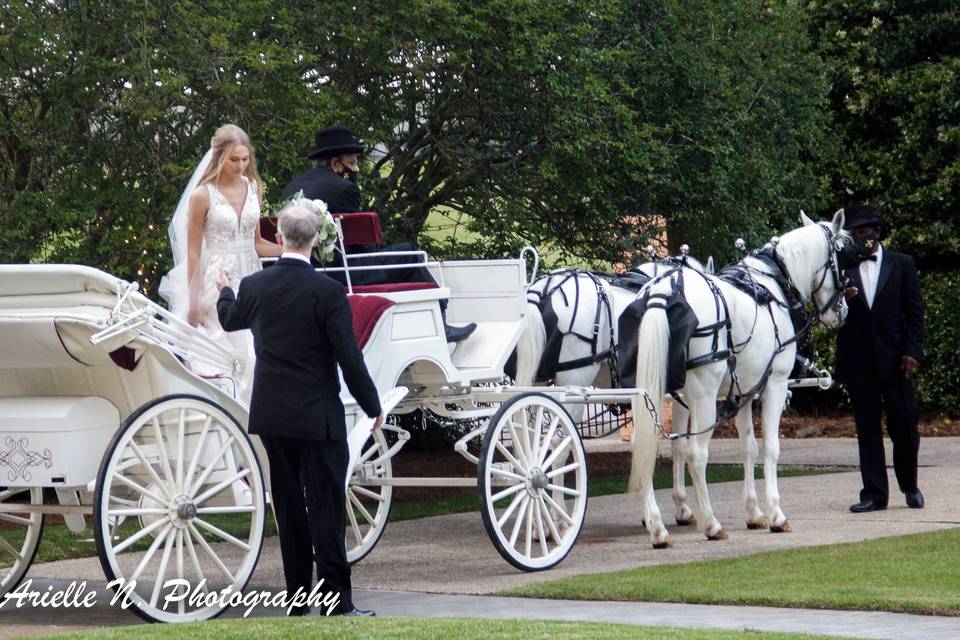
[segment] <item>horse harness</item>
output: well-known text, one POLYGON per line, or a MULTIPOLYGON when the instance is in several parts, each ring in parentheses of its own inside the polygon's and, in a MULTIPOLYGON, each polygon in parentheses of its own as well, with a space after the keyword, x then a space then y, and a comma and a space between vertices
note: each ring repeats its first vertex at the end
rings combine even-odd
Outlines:
MULTIPOLYGON (((750 253, 752 257, 768 268, 762 271, 742 259, 723 268, 717 277, 746 293, 752 298, 757 308, 765 307, 769 313, 777 345, 759 381, 744 394, 736 373, 736 357, 752 339, 753 329, 743 343, 735 344, 732 332, 732 324, 725 296, 713 280, 699 270, 689 269, 703 278, 713 295, 718 321, 696 329, 692 337, 712 337, 711 352, 686 361, 687 370, 720 361, 726 361, 730 384, 726 396, 718 412, 718 418, 712 425, 701 431, 682 433, 667 433, 656 419, 657 428, 669 439, 697 436, 713 430, 724 421, 736 415, 742 407, 763 391, 770 376, 774 359, 789 346, 802 338, 827 309, 838 311, 842 305, 842 280, 836 255, 842 248, 835 243, 832 231, 822 224, 817 226, 823 230, 828 247, 827 260, 819 269, 822 274, 810 297, 816 311, 807 311, 801 294, 791 279, 786 265, 776 251, 776 243, 750 253), (786 309, 795 327, 794 336, 785 341, 781 341, 773 310, 774 305, 786 309), (834 293, 822 307, 817 305, 813 296, 824 287, 829 273, 833 277, 834 293), (757 280, 755 276, 771 278, 782 292, 783 301, 767 287, 757 280), (726 336, 727 349, 720 349, 718 340, 722 331, 726 336)), ((673 295, 683 295, 682 267, 686 265, 685 257, 668 259, 657 264, 666 264, 671 267, 662 274, 654 276, 652 283, 679 272, 679 276, 673 281, 673 295)), ((671 393, 673 400, 685 408, 689 408, 676 394, 671 393)), ((650 305, 664 307, 669 300, 661 300, 650 305)), ((667 294, 651 294, 648 298, 668 298, 667 294)), ((755 328, 758 313, 754 315, 755 328)))
POLYGON ((549 341, 551 334, 555 337, 553 341, 556 345, 557 359, 555 368, 542 361, 538 371, 538 378, 553 378, 555 373, 577 369, 605 361, 610 365, 613 387, 620 386, 617 374, 617 354, 615 346, 613 327, 613 314, 610 301, 602 281, 596 274, 578 269, 572 268, 557 271, 543 277, 546 281, 543 291, 528 290, 528 303, 537 306, 546 327, 549 341), (580 275, 585 275, 593 286, 597 302, 591 333, 585 335, 577 331, 575 325, 581 300, 581 286, 580 275), (560 340, 567 335, 571 335, 590 345, 591 353, 587 356, 562 362, 559 361, 560 340), (565 305, 572 308, 569 326, 564 329, 558 326, 559 321, 552 307, 552 297, 555 292, 560 294, 565 305), (600 331, 602 318, 605 312, 609 331, 608 343, 601 348, 600 331), (572 302, 563 287, 570 279, 575 283, 572 302), (539 375, 545 368, 548 375, 539 375))

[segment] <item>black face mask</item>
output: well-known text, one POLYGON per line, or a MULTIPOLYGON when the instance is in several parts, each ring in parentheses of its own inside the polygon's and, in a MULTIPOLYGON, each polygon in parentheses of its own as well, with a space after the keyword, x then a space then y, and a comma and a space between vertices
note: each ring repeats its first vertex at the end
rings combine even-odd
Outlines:
POLYGON ((871 231, 863 235, 859 235, 854 238, 855 245, 858 249, 861 256, 866 257, 873 254, 880 240, 878 231, 871 231))
POLYGON ((357 176, 358 172, 350 169, 345 166, 340 175, 345 178, 354 183, 358 182, 357 181, 357 176))

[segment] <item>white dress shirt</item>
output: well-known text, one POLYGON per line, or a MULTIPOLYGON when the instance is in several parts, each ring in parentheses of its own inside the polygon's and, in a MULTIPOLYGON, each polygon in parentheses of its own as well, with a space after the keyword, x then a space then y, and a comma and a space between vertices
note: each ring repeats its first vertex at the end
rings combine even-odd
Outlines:
POLYGON ((280 258, 286 258, 297 259, 305 262, 310 265, 310 259, 302 254, 295 252, 283 252, 280 258))
POLYGON ((869 307, 872 308, 876 292, 883 255, 882 245, 880 245, 875 253, 876 261, 866 260, 861 263, 859 267, 859 272, 863 287, 863 293, 869 307))

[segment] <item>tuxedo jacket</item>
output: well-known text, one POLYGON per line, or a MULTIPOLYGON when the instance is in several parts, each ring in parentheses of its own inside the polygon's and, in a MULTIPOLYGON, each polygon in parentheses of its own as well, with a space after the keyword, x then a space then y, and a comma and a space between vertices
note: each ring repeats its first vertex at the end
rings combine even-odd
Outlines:
POLYGON ((878 383, 893 384, 904 380, 901 359, 904 355, 911 356, 919 362, 922 356, 923 322, 923 308, 917 272, 913 258, 905 254, 890 251, 884 248, 873 305, 869 306, 864 295, 864 289, 858 268, 848 269, 846 273, 859 290, 858 296, 848 302, 848 316, 837 336, 837 349, 836 380, 846 383, 878 383))
POLYGON ((320 199, 325 202, 330 213, 355 213, 360 211, 360 192, 358 186, 353 182, 340 176, 325 168, 313 168, 294 178, 283 190, 281 195, 284 199, 291 197, 302 190, 305 198, 312 199, 320 199))
POLYGON ((339 397, 340 387, 337 369, 339 365, 348 388, 364 412, 371 417, 379 416, 381 410, 378 392, 368 373, 353 330, 351 312, 343 287, 303 261, 282 257, 275 265, 242 279, 236 297, 229 287, 222 288, 217 306, 220 323, 226 331, 250 329, 253 335, 256 360, 249 418, 249 432, 260 435, 325 440, 346 439, 344 408, 339 397))

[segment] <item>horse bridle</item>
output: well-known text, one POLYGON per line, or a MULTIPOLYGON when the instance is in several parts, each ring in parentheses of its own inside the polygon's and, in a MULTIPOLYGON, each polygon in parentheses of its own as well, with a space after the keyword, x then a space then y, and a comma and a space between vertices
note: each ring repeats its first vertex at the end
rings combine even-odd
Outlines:
POLYGON ((843 249, 843 235, 835 234, 826 224, 817 224, 825 235, 828 256, 826 262, 820 267, 821 275, 819 283, 811 292, 811 302, 817 310, 818 320, 823 323, 822 316, 826 311, 830 310, 839 315, 844 303, 843 292, 844 279, 840 271, 838 255, 843 249), (816 293, 822 289, 826 283, 828 273, 832 275, 835 292, 822 307, 818 306, 814 297, 816 293))

